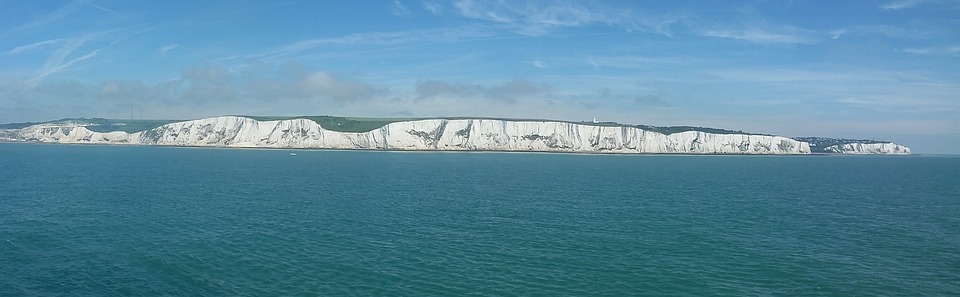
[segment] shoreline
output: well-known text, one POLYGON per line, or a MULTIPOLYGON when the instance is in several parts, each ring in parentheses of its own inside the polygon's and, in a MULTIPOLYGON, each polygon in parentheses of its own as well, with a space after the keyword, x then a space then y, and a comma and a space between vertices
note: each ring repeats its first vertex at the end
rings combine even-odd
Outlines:
MULTIPOLYGON (((485 153, 556 154, 579 155, 600 155, 653 156, 782 156, 786 157, 791 156, 890 156, 895 157, 918 156, 932 156, 928 154, 853 154, 831 153, 781 154, 766 154, 732 153, 727 154, 719 153, 660 153, 638 152, 597 152, 575 151, 544 151, 522 150, 454 150, 420 149, 413 150, 397 149, 359 148, 354 149, 334 148, 308 148, 286 147, 259 147, 237 146, 203 146, 169 145, 132 144, 114 143, 74 143, 46 142, 19 140, 0 140, 0 144, 7 144, 11 143, 37 145, 62 145, 95 146, 138 147, 151 147, 197 149, 227 149, 260 150, 313 151, 373 152, 402 153, 485 153)), ((957 156, 948 154, 940 154, 944 156, 957 156)))

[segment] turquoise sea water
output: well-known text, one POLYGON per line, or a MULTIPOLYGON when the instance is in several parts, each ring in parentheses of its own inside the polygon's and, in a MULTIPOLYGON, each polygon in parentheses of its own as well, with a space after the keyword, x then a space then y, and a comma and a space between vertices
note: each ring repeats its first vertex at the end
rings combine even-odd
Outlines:
POLYGON ((19 144, 0 144, 0 296, 155 296, 159 295, 394 296, 553 296, 704 295, 960 296, 960 157, 940 156, 663 156, 500 153, 423 153, 320 151, 261 150, 19 144))

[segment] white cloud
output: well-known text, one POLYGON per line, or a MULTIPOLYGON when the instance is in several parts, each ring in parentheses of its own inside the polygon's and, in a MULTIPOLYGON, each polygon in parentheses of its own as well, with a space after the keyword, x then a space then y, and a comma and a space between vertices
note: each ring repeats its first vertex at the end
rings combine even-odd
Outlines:
MULTIPOLYGON (((300 92, 300 96, 308 98, 313 97, 319 97, 326 98, 341 102, 345 102, 370 99, 379 94, 385 94, 386 88, 378 87, 363 82, 347 80, 342 79, 324 71, 317 71, 309 75, 287 83, 281 83, 280 87, 296 90, 300 92)), ((261 97, 271 95, 260 93, 261 97)))
POLYGON ((879 36, 908 39, 930 39, 951 35, 952 31, 948 29, 930 25, 925 25, 921 23, 910 23, 912 24, 889 25, 860 25, 834 30, 830 32, 832 39, 838 39, 846 35, 857 36, 879 36))
POLYGON ((813 110, 824 110, 822 106, 838 103, 847 105, 856 109, 834 109, 859 113, 851 116, 861 116, 872 113, 881 113, 901 118, 907 113, 936 116, 946 112, 960 112, 960 101, 955 100, 956 94, 960 94, 960 85, 946 78, 931 77, 929 73, 918 71, 889 71, 870 69, 846 70, 842 69, 802 70, 782 68, 745 68, 743 69, 725 69, 706 72, 716 81, 712 82, 741 88, 755 90, 745 96, 754 96, 755 98, 744 97, 736 100, 740 102, 785 94, 792 94, 793 100, 800 100, 813 110))
POLYGON ((662 16, 645 18, 627 9, 611 9, 598 5, 586 6, 576 1, 546 1, 524 2, 472 0, 458 0, 453 3, 459 15, 463 17, 499 24, 504 28, 518 34, 533 36, 540 36, 562 28, 580 27, 590 25, 604 25, 629 31, 646 30, 662 33, 668 32, 668 26, 678 21, 676 17, 668 16, 662 16))
POLYGON ((747 106, 762 106, 760 107, 769 106, 774 106, 793 105, 801 103, 801 100, 795 99, 773 98, 761 98, 759 99, 746 99, 736 100, 730 103, 747 106))
POLYGON ((817 42, 813 31, 791 26, 787 26, 778 28, 766 28, 758 26, 748 26, 746 27, 724 28, 708 29, 701 32, 701 35, 709 37, 726 38, 747 41, 762 44, 812 44, 817 42))
POLYGON ((392 7, 391 12, 395 15, 402 17, 408 17, 410 16, 410 12, 408 8, 400 1, 399 0, 395 0, 392 7))
POLYGON ((898 51, 900 52, 914 54, 919 55, 942 56, 960 56, 960 46, 945 46, 943 47, 935 47, 913 48, 907 48, 898 51))
POLYGON ((240 101, 269 102, 288 99, 302 99, 337 102, 342 104, 370 99, 386 93, 386 88, 376 86, 363 82, 343 78, 322 70, 311 72, 298 63, 289 63, 282 66, 259 65, 256 70, 243 73, 232 72, 220 65, 211 64, 185 69, 180 82, 185 88, 180 95, 181 99, 191 102, 218 101, 240 101))
POLYGON ((830 31, 831 39, 837 40, 838 39, 843 35, 847 33, 848 33, 848 31, 844 29, 837 29, 839 30, 834 30, 830 31))
POLYGON ((162 57, 166 57, 168 52, 179 47, 179 44, 172 44, 160 48, 156 51, 159 56, 162 57))
POLYGON ((415 90, 418 99, 429 99, 441 97, 471 100, 472 99, 481 99, 504 102, 515 102, 522 99, 540 98, 552 92, 552 87, 546 84, 542 84, 535 83, 522 79, 516 79, 497 84, 488 85, 478 84, 451 83, 438 80, 421 80, 416 83, 415 90))
POLYGON ((54 45, 63 44, 69 40, 65 38, 61 38, 59 39, 54 39, 41 41, 30 44, 19 46, 6 51, 0 53, 0 57, 17 55, 37 50, 41 50, 54 45))
POLYGON ((891 94, 871 94, 867 94, 854 97, 846 97, 835 100, 838 103, 858 106, 881 112, 902 114, 907 113, 925 114, 930 113, 941 113, 946 112, 953 113, 960 112, 960 104, 948 101, 943 101, 935 99, 918 97, 910 94, 895 93, 891 94))
POLYGON ((336 37, 311 39, 304 40, 266 50, 257 54, 227 57, 215 60, 219 62, 231 60, 246 60, 250 59, 271 60, 284 58, 289 59, 293 56, 311 52, 326 46, 349 45, 403 46, 418 43, 441 43, 460 42, 480 38, 493 37, 492 33, 469 27, 461 28, 441 28, 419 29, 404 31, 359 33, 336 37))
POLYGON ((541 60, 538 59, 531 61, 531 65, 537 68, 544 69, 548 67, 546 63, 541 60))
POLYGON ((27 30, 43 26, 47 24, 56 22, 73 13, 79 8, 82 3, 80 0, 75 0, 51 12, 35 18, 30 22, 17 27, 11 30, 14 32, 27 30))
POLYGON ((124 15, 116 11, 105 7, 94 3, 91 1, 85 1, 81 0, 83 4, 93 7, 112 14, 120 16, 124 15))
POLYGON ((9 32, 16 32, 29 30, 57 22, 77 12, 81 8, 85 6, 94 8, 117 15, 121 15, 118 12, 85 0, 74 0, 54 10, 42 15, 35 17, 32 21, 14 28, 9 32))
POLYGON ((588 61, 594 68, 603 67, 630 69, 650 69, 656 67, 668 67, 673 68, 679 66, 702 65, 714 62, 713 60, 699 57, 687 56, 646 56, 631 55, 627 56, 594 56, 589 58, 588 61))
MULTIPOLYGON (((0 53, 0 58, 29 54, 40 55, 46 55, 46 59, 30 73, 24 82, 27 87, 36 87, 45 78, 66 70, 81 62, 97 57, 104 50, 109 48, 130 35, 128 35, 113 39, 109 44, 106 38, 115 37, 119 34, 129 30, 121 28, 89 33, 77 36, 45 40, 15 47, 0 53)), ((24 61, 37 61, 29 58, 24 61)))
POLYGON ((883 4, 878 7, 885 10, 897 10, 911 8, 921 4, 925 1, 922 0, 899 0, 895 1, 891 1, 883 4))
POLYGON ((891 77, 881 76, 879 72, 872 75, 860 76, 861 73, 833 71, 816 71, 793 69, 771 68, 744 68, 740 69, 705 70, 704 73, 724 80, 746 82, 784 82, 788 83, 807 82, 827 82, 875 80, 880 80, 887 81, 891 77))
POLYGON ((434 15, 438 15, 442 12, 442 8, 441 4, 438 3, 433 1, 424 1, 423 4, 425 10, 430 13, 434 15))
POLYGON ((513 22, 513 19, 504 15, 497 9, 496 5, 492 5, 488 2, 469 0, 459 0, 454 2, 454 5, 463 16, 469 18, 479 19, 503 23, 509 23, 513 22))
POLYGON ((89 34, 83 36, 64 39, 61 46, 54 51, 47 59, 44 65, 36 71, 33 77, 27 80, 27 85, 33 87, 37 86, 42 79, 46 77, 62 71, 79 62, 92 58, 97 55, 100 49, 95 49, 79 57, 67 60, 67 58, 91 39, 93 35, 89 34))

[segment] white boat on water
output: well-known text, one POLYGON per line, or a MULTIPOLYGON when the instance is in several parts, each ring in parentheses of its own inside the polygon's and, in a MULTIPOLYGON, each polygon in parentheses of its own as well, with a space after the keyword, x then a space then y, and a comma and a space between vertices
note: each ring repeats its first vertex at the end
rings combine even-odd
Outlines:
POLYGON ((288 155, 292 156, 296 156, 297 154, 292 152, 288 155))

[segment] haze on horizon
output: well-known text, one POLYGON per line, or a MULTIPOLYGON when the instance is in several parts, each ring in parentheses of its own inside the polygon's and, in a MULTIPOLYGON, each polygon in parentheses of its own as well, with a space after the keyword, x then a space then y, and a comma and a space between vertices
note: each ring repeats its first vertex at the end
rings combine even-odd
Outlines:
POLYGON ((883 139, 910 146, 917 153, 960 153, 960 0, 829 1, 482 1, 478 0, 368 1, 127 1, 113 0, 21 1, 0 2, 0 123, 50 120, 71 117, 190 119, 230 114, 251 115, 331 115, 377 117, 475 116, 517 118, 542 118, 577 121, 594 119, 638 124, 703 126, 791 136, 815 136, 883 139))

